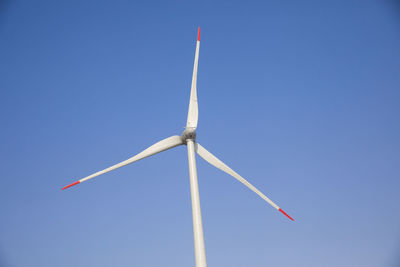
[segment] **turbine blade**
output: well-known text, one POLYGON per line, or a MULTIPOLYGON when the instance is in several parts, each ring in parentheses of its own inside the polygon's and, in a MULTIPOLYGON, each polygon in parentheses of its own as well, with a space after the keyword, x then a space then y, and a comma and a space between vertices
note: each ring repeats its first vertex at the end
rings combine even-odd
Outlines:
POLYGON ((114 165, 101 171, 95 173, 79 180, 69 185, 62 188, 63 190, 88 180, 100 175, 111 171, 124 166, 153 155, 169 149, 183 144, 182 140, 180 136, 173 136, 162 140, 146 149, 140 153, 124 161, 114 165))
POLYGON ((199 56, 200 38, 200 26, 198 29, 198 35, 197 39, 195 56, 193 72, 191 88, 190 99, 189 107, 188 112, 187 123, 186 128, 191 128, 195 129, 197 128, 198 116, 198 112, 197 91, 197 80, 198 60, 199 56))
POLYGON ((232 176, 243 184, 258 195, 276 209, 285 215, 294 222, 294 219, 281 209, 271 200, 267 197, 255 187, 242 177, 225 164, 220 160, 208 151, 203 147, 200 144, 196 143, 195 149, 198 154, 199 155, 205 160, 212 165, 219 169, 220 169, 225 172, 232 176))

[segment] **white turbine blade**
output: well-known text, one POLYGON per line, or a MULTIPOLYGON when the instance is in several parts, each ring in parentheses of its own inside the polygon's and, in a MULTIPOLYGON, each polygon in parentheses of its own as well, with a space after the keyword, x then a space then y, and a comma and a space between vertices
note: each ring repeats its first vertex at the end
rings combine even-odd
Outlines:
POLYGON ((70 187, 88 180, 100 175, 111 171, 124 166, 153 155, 169 149, 183 144, 182 140, 180 136, 173 136, 162 140, 146 149, 140 153, 120 163, 114 165, 101 171, 95 173, 79 180, 61 189, 63 190, 70 187))
POLYGON ((212 165, 231 175, 251 190, 257 194, 272 206, 281 212, 293 221, 295 220, 291 217, 272 201, 256 188, 246 180, 234 171, 220 160, 208 151, 203 147, 199 144, 197 142, 195 148, 197 153, 205 160, 212 165))
POLYGON ((198 59, 199 55, 200 39, 200 28, 199 26, 198 32, 198 36, 197 40, 195 56, 193 72, 191 88, 190 99, 186 128, 191 128, 195 129, 197 128, 198 116, 198 112, 197 91, 197 81, 198 59))

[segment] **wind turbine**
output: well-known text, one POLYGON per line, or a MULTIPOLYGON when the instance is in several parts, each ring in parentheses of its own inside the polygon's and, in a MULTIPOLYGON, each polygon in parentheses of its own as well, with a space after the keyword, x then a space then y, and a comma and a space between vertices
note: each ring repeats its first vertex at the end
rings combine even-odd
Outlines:
POLYGON ((124 161, 105 169, 90 175, 62 188, 62 190, 86 181, 103 174, 166 150, 182 145, 186 145, 188 150, 188 155, 190 182, 193 225, 195 258, 196 267, 206 267, 206 257, 202 222, 198 184, 197 172, 196 167, 195 152, 207 162, 232 176, 258 195, 276 209, 285 215, 291 220, 295 220, 291 217, 277 205, 250 183, 199 144, 196 140, 196 131, 198 119, 197 82, 197 76, 200 40, 200 26, 198 32, 195 55, 188 114, 186 127, 181 136, 175 135, 162 140, 146 149, 140 153, 124 161))

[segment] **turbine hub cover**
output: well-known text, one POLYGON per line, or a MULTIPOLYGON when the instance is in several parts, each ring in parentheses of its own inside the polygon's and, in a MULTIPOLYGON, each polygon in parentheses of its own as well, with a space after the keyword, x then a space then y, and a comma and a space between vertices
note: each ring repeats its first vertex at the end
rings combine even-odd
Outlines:
POLYGON ((181 137, 183 142, 186 144, 188 139, 192 139, 191 140, 195 141, 196 137, 196 132, 195 128, 186 128, 182 134, 181 137))

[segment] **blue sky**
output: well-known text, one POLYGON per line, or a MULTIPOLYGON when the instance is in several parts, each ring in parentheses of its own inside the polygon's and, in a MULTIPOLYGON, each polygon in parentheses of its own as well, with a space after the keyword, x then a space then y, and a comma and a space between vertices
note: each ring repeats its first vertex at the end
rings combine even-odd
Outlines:
POLYGON ((398 1, 353 1, 3 1, 0 11, 0 157, 2 169, 0 193, 0 265, 8 267, 85 266, 194 266, 191 213, 186 147, 180 147, 141 161, 65 191, 59 189, 71 182, 123 160, 164 138, 182 132, 186 120, 197 27, 202 28, 198 81, 199 115, 198 141, 209 150, 252 183, 296 219, 293 223, 235 180, 198 158, 198 171, 208 265, 237 267, 254 266, 332 266, 395 267, 400 263, 400 156, 400 5, 398 1))

